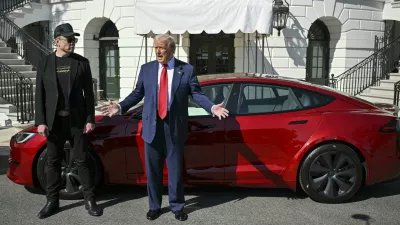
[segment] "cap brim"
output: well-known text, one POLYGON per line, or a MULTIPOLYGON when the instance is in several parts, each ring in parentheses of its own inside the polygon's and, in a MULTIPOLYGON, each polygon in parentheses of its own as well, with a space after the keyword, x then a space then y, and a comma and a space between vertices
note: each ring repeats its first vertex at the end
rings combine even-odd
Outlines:
POLYGON ((68 33, 63 33, 59 35, 66 37, 71 36, 80 36, 80 34, 79 33, 71 32, 66 32, 68 33))

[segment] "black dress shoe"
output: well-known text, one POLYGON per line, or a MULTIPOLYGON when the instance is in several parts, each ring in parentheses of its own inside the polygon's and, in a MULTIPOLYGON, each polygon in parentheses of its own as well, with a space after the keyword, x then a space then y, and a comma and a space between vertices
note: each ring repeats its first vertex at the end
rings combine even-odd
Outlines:
POLYGON ((88 214, 92 216, 101 216, 103 212, 103 211, 97 204, 94 198, 89 198, 91 199, 85 200, 85 209, 88 210, 88 214))
POLYGON ((161 209, 157 209, 159 210, 149 210, 147 213, 147 219, 150 220, 154 220, 158 218, 161 214, 161 209))
POLYGON ((176 211, 172 213, 176 214, 175 215, 175 218, 180 221, 184 221, 188 219, 188 215, 183 211, 176 211))
POLYGON ((44 207, 39 213, 38 215, 37 215, 39 219, 43 219, 46 218, 50 216, 59 210, 59 201, 57 200, 53 200, 51 201, 47 201, 46 205, 44 207))

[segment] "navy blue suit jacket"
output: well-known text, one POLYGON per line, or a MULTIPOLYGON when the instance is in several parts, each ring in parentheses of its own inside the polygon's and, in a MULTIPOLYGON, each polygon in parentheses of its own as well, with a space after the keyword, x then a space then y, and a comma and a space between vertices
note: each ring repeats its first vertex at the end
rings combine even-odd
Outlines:
MULTIPOLYGON (((214 104, 210 100, 202 91, 196 75, 193 66, 177 59, 175 59, 174 71, 171 92, 171 99, 169 105, 169 126, 171 130, 170 132, 174 142, 182 144, 185 142, 188 136, 188 98, 190 94, 196 103, 212 115, 211 109, 214 104)), ((121 113, 124 113, 139 102, 144 98, 144 103, 142 115, 142 137, 145 142, 150 143, 153 141, 156 131, 156 126, 158 94, 158 73, 159 63, 156 61, 152 61, 141 66, 141 68, 136 87, 123 101, 119 103, 121 107, 121 113)))

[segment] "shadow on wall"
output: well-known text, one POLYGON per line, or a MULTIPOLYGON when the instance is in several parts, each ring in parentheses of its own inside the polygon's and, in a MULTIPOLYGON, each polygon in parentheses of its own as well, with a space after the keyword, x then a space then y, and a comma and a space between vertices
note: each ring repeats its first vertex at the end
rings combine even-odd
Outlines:
POLYGON ((243 69, 243 72, 268 74, 279 75, 274 66, 273 67, 272 52, 272 47, 269 43, 268 37, 260 34, 258 35, 259 37, 257 41, 255 39, 255 35, 250 34, 250 40, 248 34, 244 34, 245 39, 244 54, 243 53, 243 49, 241 49, 243 55, 245 55, 244 61, 243 58, 240 62, 236 62, 241 64, 239 67, 243 69), (262 42, 264 37, 264 54, 262 50, 263 49, 262 42))
POLYGON ((292 22, 290 26, 282 30, 283 36, 285 42, 285 46, 289 56, 292 59, 295 66, 302 67, 306 66, 306 61, 307 53, 306 49, 308 45, 307 41, 307 37, 308 29, 303 28, 298 21, 294 15, 290 12, 288 19, 288 23, 291 19, 292 22))
MULTIPOLYGON (((293 65, 300 67, 307 67, 307 52, 310 40, 309 32, 314 32, 309 30, 315 21, 312 21, 310 27, 306 28, 302 27, 300 23, 293 14, 289 15, 290 26, 282 30, 283 35, 285 38, 285 45, 289 56, 293 61, 293 65)), ((333 17, 321 17, 320 19, 326 26, 329 31, 329 40, 329 61, 328 65, 329 69, 329 75, 331 70, 337 44, 341 37, 341 22, 337 18, 333 17)))

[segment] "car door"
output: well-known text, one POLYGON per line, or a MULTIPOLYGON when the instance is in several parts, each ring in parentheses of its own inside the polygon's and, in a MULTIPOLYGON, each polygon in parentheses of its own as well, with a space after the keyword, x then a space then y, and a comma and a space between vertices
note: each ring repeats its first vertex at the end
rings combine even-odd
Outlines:
MULTIPOLYGON (((205 110, 199 106, 190 97, 188 110, 189 116, 189 121, 188 125, 189 135, 185 145, 184 154, 184 162, 186 170, 185 178, 187 182, 191 184, 198 183, 220 183, 225 181, 225 131, 224 127, 225 123, 224 119, 219 120, 218 117, 213 117, 205 110)), ((216 104, 223 102, 225 106, 233 85, 232 83, 220 83, 203 86, 202 88, 204 93, 216 104)))
POLYGON ((306 104, 303 105, 296 96, 293 90, 288 86, 281 86, 258 83, 241 83, 240 92, 237 97, 237 108, 226 121, 226 139, 225 154, 226 164, 230 166, 226 168, 226 179, 230 182, 236 184, 245 184, 269 186, 282 185, 283 183, 279 175, 281 171, 294 156, 304 145, 317 128, 321 120, 321 116, 306 104))
POLYGON ((111 183, 126 183, 126 175, 127 169, 126 167, 125 146, 126 141, 130 139, 125 136, 125 131, 129 118, 122 116, 117 116, 112 118, 105 116, 100 120, 96 122, 96 128, 90 135, 90 143, 94 151, 98 153, 101 157, 103 162, 104 171, 107 171, 107 181, 111 183))

